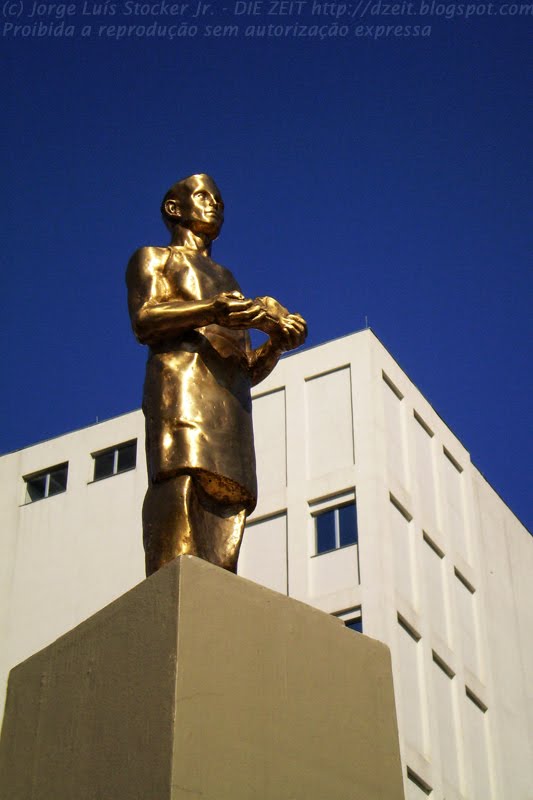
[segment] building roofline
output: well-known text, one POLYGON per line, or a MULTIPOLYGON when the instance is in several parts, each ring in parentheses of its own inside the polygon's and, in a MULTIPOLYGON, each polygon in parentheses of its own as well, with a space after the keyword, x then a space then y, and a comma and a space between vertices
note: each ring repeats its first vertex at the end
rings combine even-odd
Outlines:
MULTIPOLYGON (((319 347, 360 334, 368 332, 375 338, 410 382, 415 389, 420 392, 431 409, 467 452, 469 456, 471 464, 487 484, 494 492, 501 501, 530 535, 533 536, 533 533, 513 510, 472 458, 471 452, 463 443, 460 437, 456 434, 454 430, 424 393, 412 379, 409 374, 396 358, 371 326, 360 329, 309 347, 299 349, 295 356, 319 347)), ((291 354, 284 354, 283 358, 290 357, 291 354)))
MULTIPOLYGON (((424 399, 436 415, 458 441, 468 454, 472 465, 487 484, 528 533, 533 536, 532 532, 517 515, 477 465, 472 459, 470 450, 466 447, 453 429, 413 380, 377 334, 371 326, 366 327, 307 347, 300 348, 297 353, 286 353, 282 354, 282 360, 293 357, 297 357, 314 349, 358 335, 366 333, 370 333, 379 343, 398 367, 405 375, 414 388, 421 393, 424 399)), ((142 410, 139 407, 107 418, 75 428, 66 432, 50 436, 19 448, 0 454, 0 458, 11 455, 41 444, 103 424, 142 410)))
POLYGON ((117 414, 104 419, 98 419, 91 423, 74 428, 65 432, 49 436, 18 448, 13 449, 0 454, 0 459, 46 443, 73 434, 89 429, 98 425, 104 424, 137 412, 141 410, 140 407, 117 414))

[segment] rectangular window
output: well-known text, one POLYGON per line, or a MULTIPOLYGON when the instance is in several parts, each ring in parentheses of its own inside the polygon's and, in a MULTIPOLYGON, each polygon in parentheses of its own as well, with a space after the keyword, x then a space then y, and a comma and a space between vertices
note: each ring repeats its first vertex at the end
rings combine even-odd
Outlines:
POLYGON ((417 643, 421 640, 421 636, 411 624, 407 622, 403 616, 399 612, 397 615, 397 620, 401 628, 417 643))
POLYGON ((451 667, 441 658, 438 655, 435 651, 432 651, 432 655, 433 661, 442 671, 448 678, 453 679, 455 675, 455 673, 451 667))
POLYGON ((362 610, 360 605, 347 610, 335 613, 334 616, 335 616, 343 621, 346 627, 354 631, 361 633, 363 632, 362 610))
MULTIPOLYGON (((411 793, 411 797, 426 796, 430 796, 432 792, 432 787, 418 775, 409 767, 407 767, 407 776, 410 783, 414 785, 421 793, 420 795, 415 793, 411 793)), ((411 787, 409 787, 409 791, 411 792, 411 787)))
POLYGON ((342 506, 331 508, 315 515, 316 555, 320 554, 358 543, 357 515, 355 503, 353 502, 342 506))
POLYGON ((457 568, 454 568, 454 573, 456 577, 459 581, 471 595, 475 594, 476 589, 462 574, 457 568))
POLYGON ((384 371, 382 371, 382 376, 383 380, 386 384, 396 396, 399 400, 403 400, 404 395, 402 393, 396 386, 384 371))
POLYGON ((445 554, 444 553, 425 531, 423 531, 423 539, 433 552, 437 555, 439 559, 443 559, 445 554))
POLYGON ((30 503, 38 500, 47 498, 65 491, 67 487, 68 469, 68 462, 54 466, 23 477, 26 484, 26 495, 25 502, 30 503))
POLYGON ((465 686, 466 695, 469 699, 483 714, 487 712, 488 706, 477 696, 472 691, 468 686, 465 686))
POLYGON ((345 627, 357 632, 362 633, 363 627, 362 617, 350 619, 345 621, 345 627))
POLYGON ((135 468, 136 464, 136 460, 137 440, 132 440, 93 454, 94 466, 93 480, 95 481, 115 475, 129 470, 135 468))
POLYGON ((462 473, 463 472, 463 468, 462 467, 459 463, 445 446, 443 446, 443 452, 446 457, 450 463, 454 466, 458 473, 462 473))
POLYGON ((427 436, 433 437, 434 433, 431 429, 427 424, 417 412, 416 410, 413 410, 413 414, 415 419, 419 424, 424 431, 429 435, 427 436))
POLYGON ((412 522, 413 517, 401 503, 389 492, 389 499, 393 506, 397 509, 407 522, 412 522))

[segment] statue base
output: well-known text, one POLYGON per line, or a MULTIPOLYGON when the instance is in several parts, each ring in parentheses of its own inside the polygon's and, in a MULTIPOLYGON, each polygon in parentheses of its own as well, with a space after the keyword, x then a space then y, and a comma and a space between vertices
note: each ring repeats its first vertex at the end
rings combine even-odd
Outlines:
POLYGON ((404 800, 389 651, 384 645, 347 629, 333 617, 190 556, 175 560, 88 620, 11 671, 0 753, 0 796, 16 800, 226 800, 404 800))

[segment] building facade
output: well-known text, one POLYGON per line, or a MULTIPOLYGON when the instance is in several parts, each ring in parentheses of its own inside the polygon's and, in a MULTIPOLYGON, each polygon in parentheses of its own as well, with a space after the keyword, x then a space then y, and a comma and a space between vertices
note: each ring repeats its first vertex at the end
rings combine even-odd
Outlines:
MULTIPOLYGON (((254 391, 254 420, 260 496, 257 508, 248 523, 238 568, 241 575, 339 617, 355 630, 385 642, 391 648, 406 797, 410 800, 531 800, 533 796, 533 611, 531 584, 533 573, 533 539, 472 464, 466 450, 369 329, 283 358, 274 372, 254 391)), ((3 645, 0 666, 3 693, 9 669, 144 579, 144 562, 141 538, 141 508, 146 486, 143 416, 137 411, 1 457, 0 622, 3 645)))

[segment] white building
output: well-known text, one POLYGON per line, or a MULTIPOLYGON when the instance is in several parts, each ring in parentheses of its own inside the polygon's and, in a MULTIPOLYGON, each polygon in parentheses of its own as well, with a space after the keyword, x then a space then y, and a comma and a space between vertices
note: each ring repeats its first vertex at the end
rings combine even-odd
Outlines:
MULTIPOLYGON (((284 358, 271 376, 255 390, 254 407, 260 502, 247 527, 239 568, 240 574, 342 618, 357 629, 388 644, 392 652, 406 797, 454 800, 525 800, 533 798, 533 610, 531 587, 533 572, 533 539, 471 463, 469 454, 369 329, 284 358)), ((140 513, 146 485, 143 419, 139 411, 1 457, 0 622, 3 645, 0 660, 2 693, 9 669, 144 579, 140 513)))

